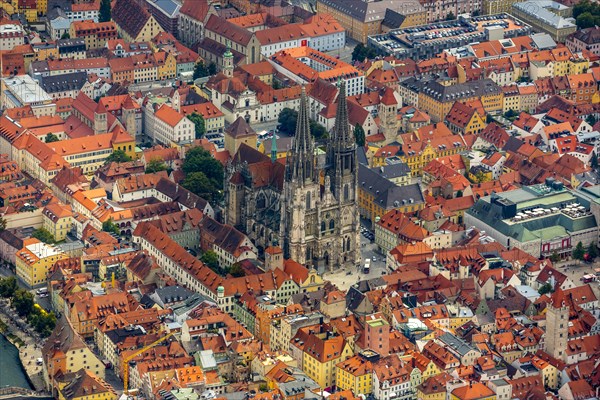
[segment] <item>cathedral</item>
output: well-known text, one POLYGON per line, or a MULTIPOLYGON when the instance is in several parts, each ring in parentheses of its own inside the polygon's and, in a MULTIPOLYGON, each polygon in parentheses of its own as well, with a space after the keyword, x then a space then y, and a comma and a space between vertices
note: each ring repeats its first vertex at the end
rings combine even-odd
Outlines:
POLYGON ((309 110, 305 90, 302 91, 295 136, 283 166, 274 156, 269 157, 243 144, 228 165, 225 184, 226 205, 226 221, 244 231, 254 242, 260 250, 275 244, 283 248, 285 257, 321 271, 356 267, 360 262, 359 234, 360 224, 357 204, 358 188, 358 169, 354 136, 349 126, 345 84, 340 84, 337 102, 336 121, 327 144, 324 158, 317 155, 316 147, 310 132, 309 110))

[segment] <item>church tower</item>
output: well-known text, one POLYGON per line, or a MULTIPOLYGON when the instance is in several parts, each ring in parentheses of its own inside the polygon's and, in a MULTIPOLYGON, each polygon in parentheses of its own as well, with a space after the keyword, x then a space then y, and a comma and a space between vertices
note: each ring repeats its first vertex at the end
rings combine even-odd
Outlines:
POLYGON ((105 108, 99 103, 98 104, 94 112, 94 116, 93 127, 95 135, 107 133, 108 131, 107 112, 105 108))
POLYGON ((544 351, 553 357, 565 361, 566 359, 566 353, 568 338, 569 312, 569 307, 566 301, 564 292, 559 288, 552 294, 552 301, 547 305, 546 318, 546 327, 544 351))
POLYGON ((316 204, 320 191, 316 168, 313 139, 310 133, 310 122, 308 112, 308 107, 305 88, 302 86, 302 90, 295 134, 291 148, 287 155, 286 161, 283 194, 284 198, 281 213, 281 236, 283 243, 284 255, 302 264, 311 264, 313 255, 307 248, 307 243, 314 237, 312 234, 316 220, 316 204))
POLYGON ((232 78, 233 76, 234 64, 234 58, 230 48, 230 46, 228 42, 226 49, 226 50, 223 56, 223 72, 228 78, 232 78))
POLYGON ((340 80, 338 84, 339 90, 335 122, 333 129, 331 140, 328 150, 328 160, 329 174, 331 178, 331 188, 334 195, 339 202, 349 204, 356 202, 357 174, 357 163, 355 137, 349 126, 345 82, 340 80))

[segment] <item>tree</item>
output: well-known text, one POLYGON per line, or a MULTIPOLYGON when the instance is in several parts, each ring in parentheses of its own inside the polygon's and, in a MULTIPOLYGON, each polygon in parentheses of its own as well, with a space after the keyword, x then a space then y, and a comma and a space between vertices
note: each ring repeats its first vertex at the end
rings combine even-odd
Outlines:
POLYGON ((33 294, 23 289, 17 289, 12 297, 11 303, 12 305, 20 316, 27 316, 33 311, 34 307, 34 298, 33 294))
POLYGON ((18 287, 17 284, 16 278, 13 276, 9 277, 0 279, 0 296, 4 298, 11 298, 14 294, 18 287))
POLYGON ((116 162, 120 163, 123 162, 127 162, 132 161, 132 158, 128 155, 122 150, 116 150, 111 154, 107 157, 105 163, 116 162))
POLYGON ((280 127, 279 130, 292 136, 295 132, 297 120, 298 113, 294 110, 286 107, 280 112, 278 119, 278 123, 280 127))
POLYGON ((43 242, 48 244, 52 244, 56 242, 53 236, 49 231, 44 228, 38 228, 32 233, 32 237, 37 239, 43 242))
POLYGON ((583 260, 585 253, 585 249, 581 241, 579 242, 578 242, 575 248, 572 252, 572 257, 577 260, 583 260))
POLYGON ((362 147, 364 146, 366 141, 365 136, 365 134, 364 130, 360 124, 356 123, 355 127, 354 128, 354 133, 355 139, 357 146, 362 147))
POLYGON ((447 22, 448 21, 455 20, 456 18, 456 17, 453 12, 449 12, 446 17, 447 22))
POLYGON ((67 32, 66 32, 62 34, 61 39, 70 39, 70 34, 67 32))
POLYGON ((207 250, 207 251, 203 253, 200 259, 203 263, 216 272, 220 274, 222 272, 219 266, 218 256, 215 252, 211 250, 207 250))
MULTIPOLYGON (((298 111, 288 108, 284 108, 281 112, 278 118, 279 130, 290 135, 294 135, 295 133, 298 115, 298 111)), ((328 133, 325 127, 314 121, 310 120, 309 122, 311 135, 317 140, 324 139, 328 137, 328 133)))
POLYGON ((0 218, 0 232, 5 230, 6 229, 7 223, 6 219, 5 219, 1 217, 0 218))
POLYGON ((552 285, 549 283, 545 283, 543 286, 542 285, 538 291, 540 295, 545 295, 543 294, 551 293, 553 290, 552 285))
POLYGON ((504 117, 512 121, 518 117, 518 112, 512 109, 509 109, 504 115, 504 117))
POLYGON ((45 142, 48 143, 56 142, 59 141, 59 137, 52 133, 48 133, 45 138, 45 142))
POLYGON ((590 163, 591 167, 595 170, 598 168, 598 156, 594 153, 592 153, 592 155, 590 163))
POLYGON ((208 69, 204 63, 205 62, 197 62, 195 66, 193 76, 193 80, 205 77, 210 75, 208 69))
POLYGON ((598 249, 596 245, 597 244, 593 242, 588 246, 588 250, 587 252, 592 260, 598 257, 598 249))
POLYGON ((102 230, 105 232, 112 233, 116 235, 120 235, 120 230, 117 224, 116 225, 111 217, 107 221, 103 222, 102 226, 102 230))
POLYGON ((259 390, 262 392, 268 392, 268 385, 265 383, 263 383, 259 385, 259 390))
POLYGON ((202 115, 195 112, 191 114, 186 116, 190 121, 194 123, 195 127, 195 137, 196 139, 200 139, 204 136, 206 132, 204 119, 202 115))
POLYGON ((352 55, 352 60, 361 62, 367 59, 375 58, 377 55, 377 53, 375 49, 371 47, 367 47, 362 43, 358 43, 353 50, 352 55))
POLYGON ((197 146, 187 151, 182 167, 182 170, 187 174, 195 172, 203 172, 215 186, 221 187, 223 179, 223 165, 218 161, 212 157, 210 153, 201 147, 197 146))
POLYGON ((577 17, 576 19, 576 23, 579 29, 583 29, 588 28, 595 26, 595 22, 596 18, 589 12, 585 12, 577 17))
POLYGON ((111 19, 111 0, 101 0, 99 12, 99 22, 109 22, 111 19))
POLYGON ((596 124, 597 120, 593 114, 589 114, 586 118, 586 122, 590 125, 592 126, 596 124))
POLYGON ((217 66, 214 62, 210 62, 208 66, 208 71, 209 75, 215 75, 217 72, 217 66))
POLYGON ((555 251, 551 254, 550 259, 553 263, 556 263, 560 261, 560 257, 557 253, 556 251, 555 251))
POLYGON ((38 306, 34 306, 32 313, 28 317, 28 321, 33 328, 43 337, 46 337, 50 335, 56 324, 56 315, 52 312, 49 313, 42 309, 38 306))
POLYGON ((201 197, 212 203, 218 203, 221 199, 221 193, 219 188, 214 185, 204 172, 191 172, 193 173, 188 173, 182 184, 183 187, 201 197))
POLYGON ((245 272, 244 270, 239 263, 235 263, 229 268, 228 273, 234 277, 241 277, 245 276, 245 272))
POLYGON ((159 158, 151 158, 146 165, 146 167, 145 171, 147 174, 159 172, 168 170, 167 166, 163 160, 159 158))

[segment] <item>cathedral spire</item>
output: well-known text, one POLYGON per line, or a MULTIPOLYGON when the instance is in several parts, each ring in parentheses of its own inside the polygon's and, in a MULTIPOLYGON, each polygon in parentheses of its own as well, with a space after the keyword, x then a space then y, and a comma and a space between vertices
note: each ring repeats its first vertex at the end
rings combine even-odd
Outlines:
POLYGON ((305 86, 302 87, 300 106, 298 114, 295 134, 289 159, 290 160, 289 171, 290 175, 288 179, 302 182, 313 179, 314 167, 314 157, 313 140, 310 131, 310 124, 305 86))
POLYGON ((355 141, 354 136, 350 130, 346 94, 346 82, 338 78, 338 85, 339 91, 335 121, 335 124, 333 130, 333 135, 334 147, 338 149, 350 148, 354 146, 355 141))

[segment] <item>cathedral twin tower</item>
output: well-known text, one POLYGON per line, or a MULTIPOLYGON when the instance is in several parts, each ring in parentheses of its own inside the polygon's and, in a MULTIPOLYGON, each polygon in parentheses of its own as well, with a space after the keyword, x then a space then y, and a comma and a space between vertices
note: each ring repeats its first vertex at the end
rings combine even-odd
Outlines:
POLYGON ((340 81, 335 124, 326 147, 325 161, 320 161, 315 144, 310 132, 310 123, 306 93, 303 87, 297 122, 296 131, 291 150, 287 154, 283 187, 281 211, 280 236, 285 256, 305 265, 323 270, 336 270, 340 268, 355 268, 360 263, 359 233, 360 225, 357 203, 358 193, 358 170, 355 139, 348 120, 345 83, 340 81))

